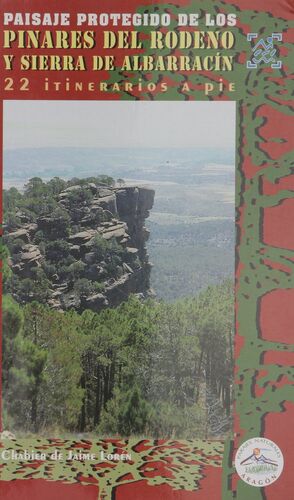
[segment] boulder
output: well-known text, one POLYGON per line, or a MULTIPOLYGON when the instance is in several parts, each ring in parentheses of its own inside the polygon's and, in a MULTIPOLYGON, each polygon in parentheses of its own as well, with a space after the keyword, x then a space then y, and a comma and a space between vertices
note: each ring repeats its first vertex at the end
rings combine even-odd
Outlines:
POLYGON ((137 255, 138 253, 138 248, 132 247, 127 247, 126 249, 129 254, 132 255, 137 255))
POLYGON ((98 187, 97 189, 97 193, 99 197, 100 198, 101 198, 113 195, 113 190, 109 188, 102 187, 98 187))
POLYGON ((120 239, 124 238, 128 236, 126 231, 127 227, 125 223, 118 223, 108 228, 103 229, 102 236, 104 239, 109 240, 113 238, 120 239))
POLYGON ((90 229, 85 231, 79 232, 73 235, 68 238, 70 242, 74 244, 74 245, 79 244, 83 244, 91 240, 97 233, 97 231, 92 229, 90 229))
POLYGON ((116 198, 114 194, 110 194, 110 195, 102 197, 97 200, 96 198, 95 200, 95 204, 106 210, 110 211, 112 213, 110 214, 116 215, 117 213, 117 209, 116 198))
POLYGON ((42 258, 42 254, 40 253, 39 249, 36 245, 28 244, 23 246, 21 254, 21 260, 24 261, 28 261, 26 262, 38 260, 42 258))
POLYGON ((23 228, 26 229, 30 236, 34 235, 37 232, 38 228, 38 224, 34 223, 29 223, 31 224, 28 224, 23 228))
POLYGON ((127 273, 133 274, 132 273, 134 272, 132 268, 126 263, 124 263, 122 264, 123 270, 127 273))
POLYGON ((26 243, 28 243, 30 238, 29 239, 29 234, 27 230, 23 228, 7 234, 6 236, 12 239, 20 239, 24 241, 26 243))
POLYGON ((58 300, 53 299, 49 299, 47 303, 50 307, 50 308, 58 311, 62 311, 62 309, 61 302, 58 300))
POLYGON ((84 300, 85 306, 85 308, 97 312, 101 311, 104 308, 108 306, 108 301, 105 296, 105 295, 101 293, 97 293, 88 297, 84 300))

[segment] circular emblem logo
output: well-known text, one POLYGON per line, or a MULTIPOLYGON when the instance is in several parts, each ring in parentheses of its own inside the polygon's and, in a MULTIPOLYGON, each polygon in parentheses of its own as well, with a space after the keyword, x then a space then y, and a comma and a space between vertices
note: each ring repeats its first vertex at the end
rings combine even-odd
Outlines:
POLYGON ((257 437, 245 441, 239 448, 236 454, 235 461, 236 470, 241 479, 249 485, 257 487, 264 487, 273 483, 278 479, 282 472, 284 464, 283 454, 278 446, 272 441, 266 438, 261 437, 257 437))

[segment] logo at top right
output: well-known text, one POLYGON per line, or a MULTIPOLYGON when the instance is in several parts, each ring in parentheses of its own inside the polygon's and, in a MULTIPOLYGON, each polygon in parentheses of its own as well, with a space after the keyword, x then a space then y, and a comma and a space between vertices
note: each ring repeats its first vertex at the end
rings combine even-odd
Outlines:
POLYGON ((282 42, 282 33, 273 33, 266 38, 262 38, 258 40, 258 33, 247 33, 247 41, 252 42, 252 41, 256 42, 252 49, 252 56, 251 60, 247 60, 246 65, 248 69, 256 69, 259 65, 263 63, 269 65, 274 69, 280 69, 282 66, 282 61, 277 59, 277 49, 275 46, 275 42, 282 42))

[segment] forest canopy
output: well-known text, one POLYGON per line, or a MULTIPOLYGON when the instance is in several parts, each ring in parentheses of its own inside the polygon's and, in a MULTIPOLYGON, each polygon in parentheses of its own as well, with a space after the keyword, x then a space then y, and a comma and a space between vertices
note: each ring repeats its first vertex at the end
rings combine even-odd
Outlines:
POLYGON ((3 304, 4 351, 3 382, 5 423, 9 429, 39 432, 93 432, 105 435, 117 434, 127 436, 132 434, 159 437, 179 437, 186 438, 223 435, 230 427, 233 358, 232 353, 233 297, 231 283, 226 283, 220 286, 210 287, 196 298, 183 300, 170 304, 148 300, 143 302, 133 295, 117 308, 103 310, 99 314, 86 310, 81 314, 71 311, 62 314, 36 302, 21 307, 9 296, 5 296, 3 304))

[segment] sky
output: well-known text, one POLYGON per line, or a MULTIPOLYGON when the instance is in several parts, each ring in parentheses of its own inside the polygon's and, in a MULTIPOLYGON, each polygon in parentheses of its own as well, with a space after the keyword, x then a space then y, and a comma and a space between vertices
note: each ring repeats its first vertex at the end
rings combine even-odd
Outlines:
POLYGON ((52 147, 95 147, 120 148, 161 147, 230 148, 234 147, 235 135, 235 102, 163 101, 40 101, 12 101, 4 101, 4 149, 52 147))

